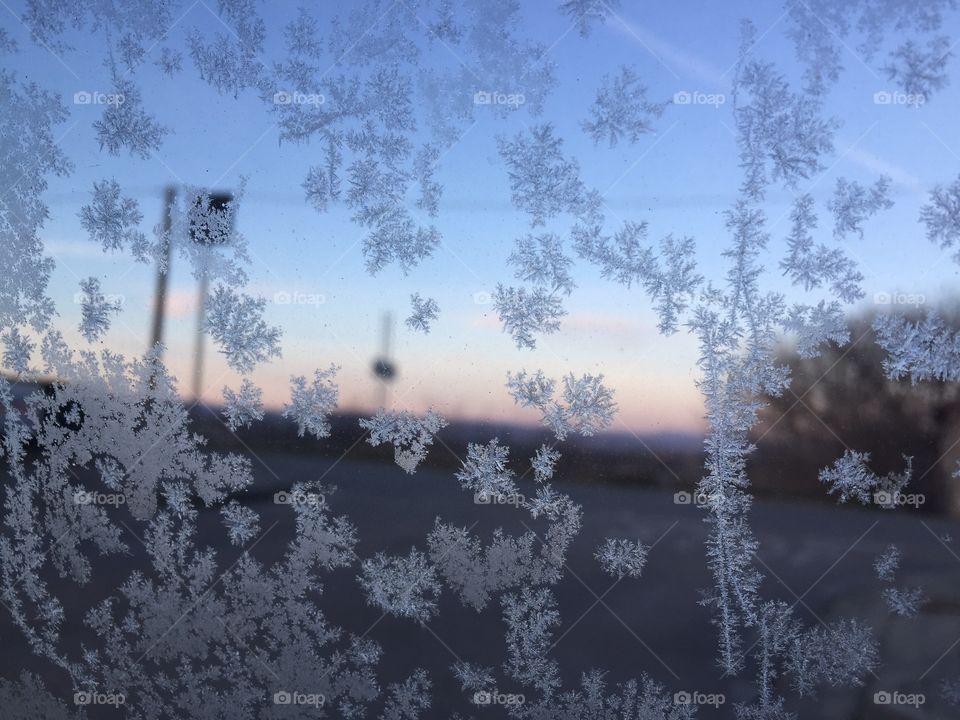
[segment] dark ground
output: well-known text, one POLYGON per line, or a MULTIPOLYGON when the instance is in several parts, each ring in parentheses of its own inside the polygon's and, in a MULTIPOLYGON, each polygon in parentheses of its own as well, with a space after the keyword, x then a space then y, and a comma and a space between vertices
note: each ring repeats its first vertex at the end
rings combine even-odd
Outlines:
MULTIPOLYGON (((803 718, 958 717, 943 707, 937 686, 942 677, 960 677, 960 546, 937 538, 947 532, 960 539, 960 522, 901 510, 896 513, 759 499, 751 519, 760 544, 759 557, 765 572, 762 595, 795 604, 799 616, 811 624, 853 614, 871 624, 880 638, 883 665, 864 689, 821 693, 818 699, 791 706, 803 718), (923 585, 930 600, 919 619, 894 620, 882 606, 871 563, 891 541, 904 553, 900 581, 923 585), (882 714, 892 709, 872 703, 873 693, 882 690, 926 693, 927 701, 917 714, 882 714)), ((647 672, 672 692, 683 690, 726 694, 726 703, 718 709, 702 707, 699 718, 732 718, 733 703, 751 698, 751 677, 724 678, 715 665, 715 635, 706 610, 698 605, 698 589, 710 585, 703 550, 706 528, 700 508, 674 503, 673 490, 614 483, 560 482, 556 486, 584 505, 583 529, 568 558, 569 571, 557 591, 563 621, 552 654, 559 660, 567 688, 578 683, 580 673, 593 667, 604 668, 610 686, 647 672), (649 545, 657 541, 641 579, 616 582, 601 572, 592 556, 598 542, 606 537, 636 538, 649 545)), ((393 465, 371 459, 316 457, 295 446, 287 452, 257 448, 256 484, 245 500, 261 514, 263 530, 278 522, 252 552, 265 563, 280 554, 292 529, 293 513, 289 506, 273 504, 273 493, 298 481, 320 479, 338 489, 326 498, 336 515, 346 515, 358 529, 360 558, 379 551, 406 554, 413 545, 422 548, 436 517, 466 527, 479 520, 475 532, 488 533, 498 526, 519 534, 521 513, 508 506, 475 505, 447 468, 427 468, 410 477, 393 465)), ((330 621, 357 635, 366 632, 386 648, 379 675, 384 683, 406 677, 413 667, 426 667, 434 681, 435 708, 430 717, 447 718, 454 711, 477 717, 502 717, 498 708, 473 708, 448 670, 456 658, 496 667, 504 656, 503 625, 495 602, 480 614, 462 607, 448 590, 428 628, 387 616, 365 604, 352 568, 334 573, 321 602, 330 621)), ((2 677, 14 679, 25 666, 42 672, 50 689, 68 699, 73 694, 63 678, 32 658, 15 628, 0 626, 2 677)), ((143 558, 142 546, 125 562, 112 559, 94 574, 99 588, 115 588, 143 558)), ((219 513, 202 514, 200 535, 219 531, 219 513)), ((67 646, 79 639, 79 629, 68 625, 64 632, 67 646)), ((237 549, 222 547, 222 566, 236 556, 237 549)), ((389 459, 392 449, 380 447, 372 453, 389 459)), ((82 603, 83 592, 70 595, 82 603)), ((525 494, 533 481, 523 481, 525 494)))

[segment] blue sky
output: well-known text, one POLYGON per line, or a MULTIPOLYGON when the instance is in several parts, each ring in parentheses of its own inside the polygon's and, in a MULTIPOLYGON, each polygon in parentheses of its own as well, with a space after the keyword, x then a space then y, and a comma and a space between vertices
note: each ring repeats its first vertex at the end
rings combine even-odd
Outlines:
MULTIPOLYGON (((289 376, 339 363, 343 407, 369 410, 378 395, 368 369, 378 343, 382 313, 391 311, 395 317, 394 350, 400 373, 393 392, 393 405, 420 411, 431 405, 449 416, 532 419, 515 409, 504 387, 506 371, 541 368, 550 375, 604 372, 622 409, 617 427, 645 431, 699 428, 702 409, 695 387, 696 344, 683 333, 661 338, 644 294, 602 281, 596 269, 578 260, 574 274, 578 284, 559 334, 539 339, 536 351, 517 350, 483 296, 511 276, 505 262, 515 239, 530 230, 525 217, 512 208, 505 169, 496 154, 495 136, 517 132, 540 120, 554 123, 568 153, 580 162, 583 181, 605 195, 609 220, 647 220, 653 241, 671 232, 696 238, 703 275, 718 280, 727 271, 720 254, 728 241, 721 214, 733 203, 740 180, 730 101, 722 105, 669 105, 653 133, 613 149, 594 145, 580 128, 603 75, 633 64, 654 99, 670 100, 677 92, 729 93, 741 16, 751 17, 761 35, 754 53, 775 63, 793 79, 800 77, 779 5, 675 3, 628 7, 584 40, 549 3, 528 4, 523 33, 544 43, 557 67, 558 84, 539 120, 522 110, 501 121, 478 107, 476 124, 442 157, 437 178, 445 188, 437 226, 445 240, 432 257, 405 277, 393 266, 372 278, 365 272, 359 242, 363 233, 338 206, 322 216, 305 203, 300 185, 310 165, 322 156, 319 146, 280 145, 272 117, 253 93, 223 97, 201 80, 188 57, 176 79, 164 78, 149 61, 136 73, 148 110, 172 130, 155 158, 112 157, 98 147, 92 126, 102 109, 70 102, 76 91, 111 91, 101 35, 70 33, 71 50, 57 56, 31 43, 26 29, 8 12, 2 22, 21 48, 6 60, 8 69, 64 96, 71 116, 58 130, 75 170, 68 178, 54 178, 46 195, 52 214, 42 236, 58 264, 50 288, 67 334, 79 347, 78 308, 72 301, 81 277, 99 275, 105 292, 124 296, 124 311, 106 338, 107 347, 136 355, 146 348, 155 269, 104 253, 85 239, 77 215, 95 181, 113 177, 141 204, 146 232, 161 218, 162 187, 173 182, 233 189, 246 176, 246 195, 237 220, 251 247, 250 291, 272 300, 278 292, 323 296, 322 304, 268 304, 268 320, 284 329, 284 357, 260 368, 252 376, 275 407, 286 399, 289 376), (438 299, 442 313, 429 336, 413 333, 402 325, 412 291, 438 299)), ((829 240, 831 226, 824 207, 838 176, 872 184, 882 172, 892 177, 895 207, 867 224, 865 238, 843 243, 865 274, 866 307, 877 292, 903 291, 934 300, 956 287, 956 264, 925 239, 916 217, 932 185, 954 180, 960 158, 960 126, 955 122, 959 88, 950 86, 921 108, 874 104, 874 93, 894 88, 851 49, 842 57, 847 70, 826 105, 842 122, 829 170, 799 190, 813 193, 821 213, 821 238, 829 240)), ((183 263, 172 268, 167 361, 183 382, 190 378, 196 287, 183 263)), ((776 190, 766 204, 772 238, 767 287, 801 299, 774 267, 784 252, 791 193, 776 190)), ((167 45, 184 50, 184 32, 196 26, 210 33, 221 28, 204 3, 196 3, 171 31, 167 45)), ((208 345, 204 397, 215 402, 223 385, 240 382, 208 345)), ((260 6, 268 25, 267 53, 279 48, 280 28, 295 14, 295 2, 260 6)), ((435 46, 437 62, 456 61, 435 46)), ((321 18, 335 12, 328 6, 316 10, 321 18)), ((400 2, 391 12, 408 12, 400 2)))

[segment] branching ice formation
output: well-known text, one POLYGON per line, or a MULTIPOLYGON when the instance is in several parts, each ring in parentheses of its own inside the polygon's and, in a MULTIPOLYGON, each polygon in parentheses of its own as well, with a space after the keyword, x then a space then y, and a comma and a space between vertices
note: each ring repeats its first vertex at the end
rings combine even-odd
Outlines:
POLYGON ((439 306, 435 299, 429 298, 422 298, 418 293, 414 293, 411 297, 411 301, 412 311, 410 316, 405 320, 405 324, 412 329, 420 331, 429 334, 431 323, 437 319, 439 315, 439 306))
POLYGON ((641 85, 634 69, 624 65, 616 77, 605 76, 603 85, 598 91, 596 99, 591 109, 591 119, 580 123, 585 131, 597 144, 606 139, 610 148, 615 147, 622 138, 634 145, 642 135, 653 131, 652 121, 659 118, 666 107, 666 103, 652 103, 646 97, 646 88, 641 85))
POLYGON ((432 409, 428 410, 424 418, 420 418, 407 411, 396 412, 379 409, 374 419, 360 419, 360 426, 370 432, 366 440, 374 447, 386 442, 394 446, 396 463, 409 474, 413 474, 418 466, 425 458, 436 434, 449 423, 432 409))
POLYGON ((253 423, 263 419, 262 391, 248 379, 244 379, 238 392, 234 391, 227 387, 223 388, 224 408, 223 413, 227 420, 226 424, 232 432, 244 427, 248 427, 253 423))
MULTIPOLYGON (((439 518, 424 542, 404 555, 359 556, 354 526, 323 502, 290 502, 294 523, 278 560, 267 566, 251 551, 271 529, 240 493, 253 482, 252 464, 243 456, 211 451, 194 429, 156 348, 141 358, 71 349, 51 323, 56 313, 47 292, 54 265, 39 239, 49 212, 42 199, 50 176, 70 172, 56 139, 67 113, 58 97, 5 71, 0 74, 0 165, 19 177, 0 197, 0 313, 4 364, 24 381, 51 374, 49 392, 31 391, 21 403, 14 382, 0 377, 2 455, 7 476, 0 541, 0 599, 35 654, 61 671, 77 693, 124 693, 131 717, 216 717, 211 697, 244 719, 274 714, 264 700, 290 690, 316 691, 330 717, 415 720, 431 711, 432 679, 420 668, 393 682, 378 677, 381 647, 326 619, 318 604, 334 570, 354 571, 371 606, 406 621, 433 621, 447 589, 469 611, 500 608, 507 654, 498 668, 461 660, 452 671, 466 692, 513 684, 529 695, 516 718, 621 717, 679 720, 696 714, 647 675, 608 691, 601 671, 586 672, 577 688, 565 688, 553 647, 560 624, 560 581, 581 522, 581 507, 552 486, 560 453, 544 444, 531 460, 532 484, 510 464, 509 449, 497 441, 469 444, 457 478, 478 513, 521 513, 527 532, 474 532, 439 518), (63 583, 95 583, 94 556, 126 553, 143 543, 146 563, 79 618, 59 595, 63 583), (96 643, 78 648, 64 628, 80 622, 96 643), (201 508, 219 511, 221 523, 199 530, 201 508)), ((533 348, 536 333, 556 331, 576 283, 567 245, 608 279, 646 292, 664 334, 688 328, 701 346, 699 383, 706 405, 705 471, 699 485, 708 526, 707 561, 715 582, 703 599, 717 628, 720 665, 727 674, 756 669, 756 697, 735 707, 738 718, 789 718, 784 688, 809 696, 819 685, 859 685, 879 661, 871 631, 854 619, 806 628, 788 604, 761 598, 746 460, 759 410, 790 382, 776 358, 779 337, 789 332, 804 358, 848 339, 841 306, 863 298, 862 275, 843 251, 818 240, 815 201, 804 184, 824 169, 837 123, 823 114, 827 88, 839 80, 844 43, 857 33, 869 63, 889 33, 898 40, 882 71, 920 105, 945 86, 950 42, 940 34, 951 0, 924 5, 812 0, 788 8, 789 34, 806 69, 802 92, 760 54, 748 25, 734 82, 733 117, 744 180, 724 219, 730 236, 725 279, 708 285, 698 271, 694 240, 677 232, 648 244, 649 224, 633 218, 607 230, 602 196, 588 187, 555 125, 538 117, 556 80, 547 47, 522 37, 517 0, 421 0, 403 8, 384 0, 356 2, 327 29, 313 8, 303 7, 282 31, 280 55, 254 1, 224 0, 211 9, 220 21, 186 30, 186 57, 216 93, 261 101, 285 143, 303 144, 313 158, 302 182, 305 198, 319 213, 341 204, 363 230, 362 251, 369 272, 411 271, 439 248, 443 188, 438 171, 454 142, 478 120, 535 119, 529 129, 496 141, 513 203, 536 231, 520 238, 508 262, 520 287, 498 285, 494 306, 518 346, 533 348), (792 303, 761 285, 771 243, 762 201, 776 184, 798 191, 781 271, 796 287, 830 295, 792 303), (431 52, 460 63, 432 63, 431 52)), ((208 188, 182 188, 169 225, 147 240, 139 206, 114 180, 102 180, 80 213, 80 226, 102 250, 162 261, 168 249, 188 259, 194 275, 209 282, 206 328, 233 369, 243 373, 280 354, 280 333, 264 320, 265 302, 248 293, 246 241, 236 228, 239 197, 215 204, 208 188)), ((135 0, 122 4, 28 0, 23 20, 35 41, 61 54, 69 28, 103 34, 112 93, 91 134, 107 155, 149 159, 169 133, 150 113, 151 96, 138 85, 142 72, 183 73, 182 56, 169 32, 184 9, 175 1, 135 0)), ((958 380, 958 333, 937 314, 880 315, 874 325, 888 376, 917 382, 958 380)), ((558 440, 609 428, 616 407, 601 374, 551 380, 539 372, 508 377, 509 390, 519 405, 536 408, 558 440)), ((623 68, 603 81, 582 128, 595 143, 637 142, 665 109, 649 99, 636 70, 623 68)), ((831 495, 886 506, 906 486, 911 468, 881 478, 868 469, 869 454, 849 451, 820 474, 831 495)), ((384 410, 362 423, 372 444, 392 443, 399 466, 412 473, 445 420, 384 410)), ((292 399, 283 411, 303 435, 327 436, 338 396, 334 367, 292 379, 292 399)), ((835 241, 866 233, 868 219, 891 204, 884 178, 872 187, 841 179, 829 204, 835 241)), ((919 216, 930 241, 954 250, 960 243, 960 180, 934 189, 919 216)), ((27 674, 0 682, 0 704, 51 718, 82 716, 27 674)), ((640 576, 648 549, 632 540, 609 538, 595 553, 603 569, 618 578, 640 576)), ((875 565, 890 610, 906 617, 919 612, 923 591, 893 586, 899 556, 888 550, 875 565)), ((234 431, 263 417, 262 392, 244 377, 237 390, 224 389, 226 425, 234 431)), ((114 308, 93 278, 85 281, 81 331, 91 342, 102 337, 114 308)), ((617 14, 618 3, 576 0, 558 5, 583 36, 617 14)), ((414 295, 411 327, 426 331, 438 313, 434 301, 414 295)), ((322 495, 326 488, 314 482, 295 485, 293 497, 322 495)), ((0 52, 20 52, 1 29, 0 52)))
POLYGON ((554 399, 557 384, 538 370, 530 376, 524 369, 515 375, 508 373, 507 386, 516 403, 524 407, 532 407, 541 411, 543 424, 554 432, 558 440, 564 440, 570 432, 589 437, 608 427, 612 422, 616 409, 612 391, 603 385, 603 375, 593 376, 586 373, 578 379, 571 373, 563 377, 562 403, 554 399))
POLYGON ((324 370, 316 369, 310 385, 304 376, 291 377, 291 403, 284 406, 283 416, 297 422, 299 436, 303 437, 306 432, 318 438, 328 437, 330 431, 329 416, 337 406, 339 391, 333 380, 339 369, 335 364, 324 370))

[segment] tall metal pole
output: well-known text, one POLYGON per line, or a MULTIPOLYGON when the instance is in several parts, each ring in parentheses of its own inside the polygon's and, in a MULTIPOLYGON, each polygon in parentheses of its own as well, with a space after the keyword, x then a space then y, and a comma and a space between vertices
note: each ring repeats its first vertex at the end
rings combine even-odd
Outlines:
POLYGON ((193 381, 193 397, 195 402, 199 402, 203 390, 202 386, 204 341, 205 303, 209 282, 205 267, 201 275, 196 320, 196 328, 195 351, 193 381))
MULTIPOLYGON (((382 356, 386 364, 390 362, 391 328, 391 316, 388 311, 383 317, 381 341, 382 339, 382 356)), ((388 384, 392 378, 392 372, 388 371, 381 376, 379 406, 386 409, 388 401, 389 389, 388 384)))
POLYGON ((392 320, 391 315, 388 311, 383 317, 381 341, 381 355, 374 360, 373 369, 374 374, 380 384, 377 395, 379 407, 386 409, 389 398, 389 389, 388 384, 396 377, 396 367, 390 358, 390 347, 392 331, 392 320))
POLYGON ((176 197, 176 186, 168 186, 165 191, 163 226, 163 246, 161 250, 162 257, 158 259, 151 338, 150 346, 151 350, 163 342, 163 330, 165 314, 165 306, 168 284, 169 268, 171 257, 171 244, 169 235, 172 228, 176 197))

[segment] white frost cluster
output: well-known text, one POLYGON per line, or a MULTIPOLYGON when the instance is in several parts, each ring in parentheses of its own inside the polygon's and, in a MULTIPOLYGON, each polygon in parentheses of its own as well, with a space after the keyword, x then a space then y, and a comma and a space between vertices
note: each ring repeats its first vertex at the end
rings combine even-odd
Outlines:
POLYGON ((532 466, 536 482, 541 483, 545 483, 553 477, 555 471, 555 467, 560 458, 560 453, 552 448, 542 445, 537 451, 532 461, 532 466))
POLYGON ((249 427, 253 422, 257 422, 263 419, 262 391, 248 379, 244 379, 238 392, 234 392, 230 387, 224 387, 223 391, 224 405, 223 413, 227 420, 226 424, 232 432, 244 427, 249 427))
POLYGON ((828 203, 828 209, 834 214, 834 237, 841 239, 852 233, 863 239, 862 223, 881 210, 893 207, 893 201, 889 199, 890 178, 882 176, 872 187, 867 188, 856 182, 851 182, 843 178, 838 178, 833 197, 828 203))
POLYGON ((360 419, 360 425, 370 433, 366 441, 374 447, 386 442, 394 446, 395 462, 409 474, 413 474, 420 463, 426 456, 437 432, 448 424, 446 420, 430 408, 423 419, 407 411, 386 411, 381 408, 373 419, 360 419))
POLYGON ((590 437, 610 426, 616 411, 616 404, 613 399, 613 391, 603 386, 603 374, 595 376, 586 373, 578 379, 571 373, 563 377, 562 403, 555 398, 556 384, 554 380, 546 378, 542 371, 537 371, 531 375, 524 370, 515 375, 508 373, 507 386, 516 403, 523 407, 533 407, 541 411, 543 424, 554 432, 558 440, 564 440, 570 432, 590 437))
POLYGON ((531 226, 536 227, 564 211, 576 211, 581 205, 585 187, 579 177, 580 169, 576 160, 565 158, 562 152, 563 140, 557 137, 552 124, 546 123, 531 127, 529 136, 519 133, 512 138, 499 137, 497 142, 499 153, 508 169, 512 201, 517 208, 529 214, 531 226))
POLYGON ((909 618, 916 617, 926 598, 922 589, 918 588, 901 588, 889 587, 882 590, 882 595, 890 612, 899 616, 909 618))
POLYGON ((642 135, 653 131, 653 121, 661 116, 667 104, 650 102, 646 96, 647 90, 640 82, 634 69, 624 65, 618 74, 612 78, 608 75, 604 76, 603 84, 597 93, 596 99, 591 109, 591 119, 580 124, 597 145, 603 140, 607 141, 610 148, 615 147, 622 138, 634 145, 642 135))
POLYGON ((20 332, 19 328, 13 327, 2 336, 4 348, 2 359, 4 366, 19 374, 25 374, 30 372, 30 364, 35 345, 30 338, 20 332))
POLYGON ((882 554, 877 557, 874 563, 874 568, 877 575, 878 579, 885 581, 892 581, 900 565, 901 555, 899 550, 896 545, 891 544, 886 548, 882 554))
POLYGON ((646 563, 649 549, 640 543, 632 540, 607 538, 603 544, 596 550, 595 557, 605 572, 619 579, 626 577, 639 578, 646 563))
POLYGON ((954 182, 946 186, 937 184, 930 194, 930 202, 921 209, 920 220, 926 227, 927 238, 932 242, 939 244, 941 248, 952 248, 958 246, 954 256, 955 261, 960 262, 960 176, 954 182))
POLYGON ((896 380, 906 376, 914 383, 934 380, 952 382, 960 380, 960 332, 951 329, 936 311, 931 311, 923 318, 915 322, 902 315, 894 314, 880 314, 874 319, 873 328, 877 335, 877 344, 888 354, 883 361, 883 369, 889 379, 896 380))
POLYGON ((590 35, 594 24, 602 24, 611 15, 615 15, 615 11, 620 5, 620 0, 563 0, 560 5, 561 12, 573 20, 581 35, 585 37, 590 35))
POLYGON ((893 586, 901 560, 900 550, 892 544, 874 561, 874 568, 878 578, 887 585, 883 590, 881 594, 890 612, 896 615, 907 618, 915 617, 926 600, 926 596, 922 588, 905 588, 893 586))
POLYGON ((114 180, 94 182, 91 204, 82 207, 80 215, 81 225, 88 233, 91 241, 100 244, 104 251, 118 250, 129 248, 137 260, 146 261, 150 254, 150 247, 145 235, 137 228, 143 217, 136 200, 122 195, 120 185, 114 180))
POLYGON ((437 319, 439 315, 439 306, 436 300, 429 298, 422 298, 418 292, 411 295, 411 304, 412 310, 411 314, 405 321, 406 325, 412 329, 426 333, 430 333, 431 323, 437 319))
POLYGON ((294 420, 298 427, 298 436, 303 437, 307 432, 318 438, 328 437, 330 432, 329 416, 337 406, 339 390, 333 379, 339 369, 337 365, 331 365, 327 370, 315 370, 312 383, 308 384, 307 379, 303 376, 291 376, 291 403, 284 406, 282 413, 283 417, 294 420))
POLYGON ((378 553, 374 558, 364 561, 360 581, 370 603, 384 611, 400 617, 410 618, 422 622, 428 622, 436 610, 436 599, 441 589, 433 569, 424 554, 412 549, 408 557, 389 557, 378 553))
POLYGON ((93 276, 81 281, 80 285, 81 313, 80 332, 88 342, 93 342, 102 338, 109 329, 111 322, 111 316, 120 312, 121 308, 119 300, 108 301, 105 295, 101 292, 99 280, 93 276))
POLYGON ((890 60, 883 68, 889 80, 897 82, 906 95, 921 99, 914 104, 920 105, 948 84, 946 66, 953 53, 951 40, 948 36, 940 35, 931 38, 925 48, 913 40, 908 40, 890 53, 890 60))
POLYGON ((829 494, 838 494, 840 503, 855 500, 863 504, 879 503, 882 507, 896 506, 896 496, 910 481, 912 474, 912 459, 904 456, 906 466, 902 473, 890 473, 884 477, 876 476, 867 465, 870 459, 869 453, 848 450, 829 467, 820 470, 819 481, 827 485, 829 494))
POLYGON ((818 220, 814 208, 814 201, 812 195, 804 194, 795 200, 791 213, 792 228, 788 240, 788 254, 779 264, 783 272, 796 285, 800 285, 807 291, 827 285, 835 296, 845 302, 853 302, 864 296, 861 286, 864 277, 856 268, 855 264, 840 248, 831 248, 823 243, 815 245, 813 234, 817 227, 818 220))
POLYGON ((257 365, 281 354, 279 344, 281 332, 278 328, 267 325, 262 317, 266 307, 266 299, 250 297, 219 284, 206 299, 204 322, 205 331, 218 345, 228 364, 235 370, 245 373, 252 371, 257 365))

